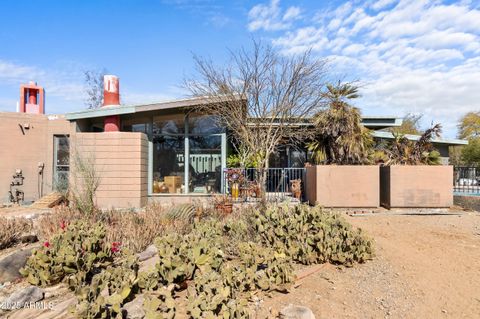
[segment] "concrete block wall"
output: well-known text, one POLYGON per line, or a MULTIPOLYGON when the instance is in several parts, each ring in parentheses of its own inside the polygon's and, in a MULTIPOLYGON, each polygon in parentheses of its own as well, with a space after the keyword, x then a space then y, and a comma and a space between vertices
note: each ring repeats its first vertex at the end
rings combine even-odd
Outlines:
POLYGON ((24 185, 17 188, 24 190, 25 201, 36 201, 41 195, 45 195, 52 191, 53 181, 53 151, 54 135, 68 135, 70 131, 70 123, 60 116, 48 116, 41 114, 33 114, 9 112, 0 112, 0 203, 8 202, 8 196, 9 186, 16 169, 21 169, 25 178, 24 185), (38 163, 44 163, 43 179, 39 174, 38 163))
POLYGON ((381 194, 381 205, 388 208, 403 207, 423 207, 438 208, 449 207, 453 205, 453 166, 443 165, 436 165, 432 166, 422 165, 415 166, 401 165, 396 166, 388 166, 380 168, 382 181, 381 194))
MULTIPOLYGON (((101 208, 138 208, 147 205, 148 161, 148 141, 147 137, 144 133, 130 132, 107 132, 103 133, 76 133, 74 136, 71 151, 72 165, 75 161, 73 156, 78 156, 88 161, 92 161, 98 174, 100 181, 96 194, 96 204, 101 208)), ((79 174, 74 172, 74 168, 72 168, 71 178, 78 178, 79 174)))
POLYGON ((306 168, 306 199, 311 204, 318 204, 327 207, 378 207, 380 202, 379 197, 380 191, 379 166, 372 166, 330 165, 319 165, 306 168))

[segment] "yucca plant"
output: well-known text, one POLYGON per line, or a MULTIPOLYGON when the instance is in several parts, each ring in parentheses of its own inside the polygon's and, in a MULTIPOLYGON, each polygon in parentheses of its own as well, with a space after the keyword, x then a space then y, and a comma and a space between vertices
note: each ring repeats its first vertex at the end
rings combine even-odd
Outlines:
POLYGON ((328 101, 328 108, 318 113, 314 117, 314 122, 316 129, 316 139, 307 145, 308 149, 312 152, 316 163, 345 165, 350 164, 367 164, 370 162, 369 157, 373 144, 373 140, 368 129, 361 124, 361 115, 359 109, 349 104, 349 100, 359 98, 358 87, 354 86, 349 83, 343 83, 339 82, 335 85, 329 84, 325 96, 328 101))

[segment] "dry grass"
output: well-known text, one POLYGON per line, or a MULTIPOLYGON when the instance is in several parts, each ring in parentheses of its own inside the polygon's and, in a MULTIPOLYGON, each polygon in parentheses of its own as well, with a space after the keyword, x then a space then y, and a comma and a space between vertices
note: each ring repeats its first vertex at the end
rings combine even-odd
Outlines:
POLYGON ((4 218, 0 218, 0 250, 10 247, 16 244, 19 240, 22 235, 28 233, 32 230, 32 222, 24 218, 16 218, 10 219, 4 218))
POLYGON ((92 224, 96 222, 100 222, 104 224, 107 231, 106 240, 110 242, 121 242, 123 247, 127 248, 134 252, 139 252, 145 249, 149 245, 153 243, 155 237, 161 236, 167 232, 187 233, 191 227, 191 223, 183 220, 172 220, 165 217, 166 208, 155 204, 147 206, 142 212, 122 211, 111 210, 107 211, 95 211, 91 214, 83 214, 77 210, 67 207, 59 207, 53 213, 40 218, 36 226, 38 235, 42 240, 46 240, 50 238, 61 229, 60 225, 64 223, 68 224, 73 221, 79 219, 89 220, 92 224))

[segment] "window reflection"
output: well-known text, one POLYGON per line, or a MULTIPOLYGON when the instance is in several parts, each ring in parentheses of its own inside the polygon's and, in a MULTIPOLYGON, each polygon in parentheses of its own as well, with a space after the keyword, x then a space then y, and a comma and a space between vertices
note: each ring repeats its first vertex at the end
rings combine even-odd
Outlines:
POLYGON ((172 114, 174 115, 156 116, 154 117, 153 122, 154 122, 153 131, 154 134, 185 134, 185 114, 172 114))
POLYGON ((220 192, 221 184, 221 136, 189 136, 189 145, 190 149, 189 164, 190 188, 190 192, 197 193, 213 193, 220 192))
POLYGON ((185 164, 184 136, 178 136, 154 135, 153 143, 153 193, 165 193, 176 194, 185 192, 184 178, 185 164))
POLYGON ((198 114, 190 114, 186 117, 183 113, 155 116, 145 119, 129 119, 123 122, 123 130, 148 133, 152 143, 152 192, 156 194, 175 194, 194 193, 205 194, 221 192, 222 155, 221 144, 222 139, 221 135, 214 135, 225 131, 219 125, 215 117, 198 114), (185 165, 188 165, 188 176, 185 180, 185 165), (185 148, 188 139, 188 158, 185 157, 187 152, 185 148), (186 131, 186 118, 188 122, 188 135, 186 131))
POLYGON ((217 117, 209 115, 205 115, 194 113, 188 115, 189 122, 188 120, 189 126, 189 134, 197 135, 202 134, 218 134, 224 132, 224 128, 221 127, 220 122, 217 117))

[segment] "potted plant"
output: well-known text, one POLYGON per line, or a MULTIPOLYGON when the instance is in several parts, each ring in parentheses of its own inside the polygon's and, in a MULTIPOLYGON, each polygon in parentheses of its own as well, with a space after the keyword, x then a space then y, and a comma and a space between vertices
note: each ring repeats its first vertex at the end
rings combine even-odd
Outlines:
POLYGON ((404 135, 398 134, 394 134, 394 139, 383 148, 387 158, 384 166, 380 168, 381 184, 381 191, 380 198, 382 206, 389 208, 396 207, 450 207, 453 203, 453 167, 448 165, 440 165, 440 153, 434 149, 431 140, 440 136, 441 130, 440 124, 436 124, 431 128, 425 131, 416 141, 404 135))
POLYGON ((214 204, 214 208, 215 210, 223 215, 228 215, 232 213, 233 209, 233 202, 231 198, 227 195, 217 195, 213 197, 214 204))
POLYGON ((312 153, 315 165, 306 166, 305 198, 312 204, 318 204, 328 207, 379 207, 379 168, 375 165, 367 165, 372 163, 373 141, 370 131, 361 124, 361 115, 359 109, 349 104, 350 100, 359 97, 358 88, 350 84, 339 83, 335 85, 327 85, 325 96, 328 102, 328 107, 314 116, 315 132, 315 138, 307 146, 312 153))

